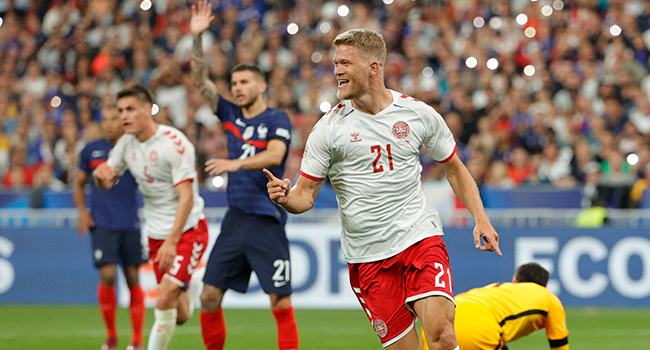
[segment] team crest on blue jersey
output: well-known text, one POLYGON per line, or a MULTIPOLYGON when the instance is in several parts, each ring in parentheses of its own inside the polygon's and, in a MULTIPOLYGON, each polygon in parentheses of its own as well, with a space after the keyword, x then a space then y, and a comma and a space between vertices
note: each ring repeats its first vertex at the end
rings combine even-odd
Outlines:
POLYGON ((268 132, 268 129, 263 122, 258 126, 257 130, 258 136, 260 140, 265 140, 268 132))

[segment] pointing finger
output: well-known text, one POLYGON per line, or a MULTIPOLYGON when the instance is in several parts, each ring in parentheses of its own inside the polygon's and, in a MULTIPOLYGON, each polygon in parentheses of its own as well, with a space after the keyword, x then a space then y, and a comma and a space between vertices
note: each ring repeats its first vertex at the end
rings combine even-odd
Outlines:
POLYGON ((263 171, 266 175, 268 179, 270 182, 273 181, 278 180, 269 170, 265 169, 263 169, 263 171))

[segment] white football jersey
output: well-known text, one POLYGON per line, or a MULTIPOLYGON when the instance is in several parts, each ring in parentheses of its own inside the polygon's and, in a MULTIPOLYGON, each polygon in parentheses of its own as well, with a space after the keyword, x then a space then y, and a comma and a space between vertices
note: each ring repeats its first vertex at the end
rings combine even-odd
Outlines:
POLYGON ((433 159, 442 162, 448 161, 455 153, 456 145, 451 132, 441 116, 432 107, 409 96, 390 90, 393 96, 393 103, 378 114, 372 115, 356 110, 348 99, 340 103, 319 120, 308 139, 304 153, 300 171, 302 176, 319 181, 328 176, 336 192, 342 224, 342 250, 347 263, 358 263, 375 261, 391 257, 427 237, 443 234, 441 221, 436 209, 426 203, 420 179, 422 169, 419 156, 420 148, 424 145, 433 159))
POLYGON ((196 226, 201 219, 205 217, 203 213, 204 202, 198 190, 195 154, 195 150, 192 144, 182 132, 175 128, 163 125, 159 125, 155 134, 144 142, 140 142, 133 134, 124 134, 118 141, 112 150, 107 161, 108 165, 118 169, 120 176, 128 169, 136 180, 139 190, 143 194, 144 204, 144 215, 146 231, 149 236, 155 239, 166 239, 169 235, 174 224, 176 212, 178 205, 178 195, 174 187, 178 184, 185 181, 192 181, 193 195, 193 207, 183 229, 184 232, 196 226))

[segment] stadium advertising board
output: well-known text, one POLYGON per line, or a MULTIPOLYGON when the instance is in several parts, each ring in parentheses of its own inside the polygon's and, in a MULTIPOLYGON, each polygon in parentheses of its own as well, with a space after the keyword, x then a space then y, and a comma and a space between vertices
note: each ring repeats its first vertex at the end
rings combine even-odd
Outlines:
MULTIPOLYGON (((550 289, 559 296, 565 305, 616 306, 650 306, 650 234, 647 230, 617 229, 499 229, 503 257, 474 250, 470 229, 456 229, 448 228, 444 239, 449 250, 454 277, 454 291, 458 293, 494 282, 510 280, 516 266, 529 261, 537 261, 551 272, 550 289)), ((40 229, 3 229, 0 233, 0 302, 27 303, 96 303, 95 295, 98 278, 92 266, 89 238, 80 239, 73 229, 44 230, 40 229)), ((291 245, 292 263, 289 270, 294 288, 293 303, 297 308, 358 308, 357 302, 348 285, 347 267, 341 255, 339 226, 334 224, 294 224, 287 227, 291 245)), ((223 305, 230 308, 267 308, 269 301, 254 277, 248 294, 228 292, 223 305)), ((149 266, 141 270, 142 283, 147 292, 148 305, 152 307, 156 294, 155 278, 149 266)), ((123 283, 119 295, 122 306, 128 303, 128 294, 123 283)), ((210 249, 219 231, 219 225, 210 225, 211 241, 210 249)), ((283 264, 281 274, 288 272, 283 264)))

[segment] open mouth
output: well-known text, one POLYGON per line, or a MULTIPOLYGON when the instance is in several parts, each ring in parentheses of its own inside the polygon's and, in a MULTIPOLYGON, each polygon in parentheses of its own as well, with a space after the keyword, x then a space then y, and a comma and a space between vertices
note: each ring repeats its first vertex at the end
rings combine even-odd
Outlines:
POLYGON ((338 81, 338 87, 341 88, 342 88, 348 85, 349 84, 349 80, 348 80, 343 79, 338 81))

